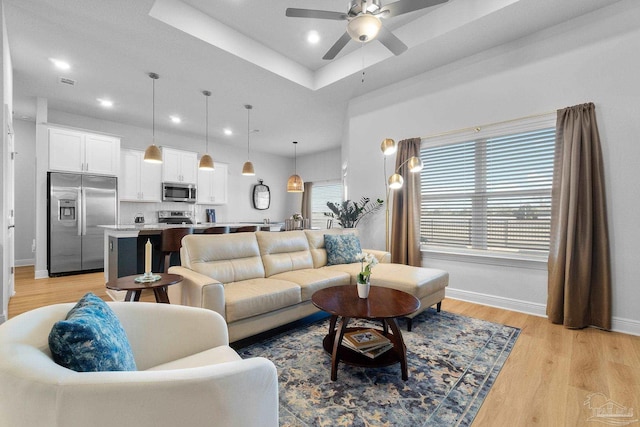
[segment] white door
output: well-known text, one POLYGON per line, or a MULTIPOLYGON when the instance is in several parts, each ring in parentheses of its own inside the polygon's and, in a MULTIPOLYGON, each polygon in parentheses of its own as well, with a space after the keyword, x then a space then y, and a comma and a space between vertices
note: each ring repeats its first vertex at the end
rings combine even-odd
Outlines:
POLYGON ((8 275, 7 286, 7 295, 4 297, 12 297, 15 293, 15 235, 14 237, 15 226, 15 157, 14 134, 12 124, 12 117, 7 105, 4 106, 5 118, 7 125, 7 152, 8 156, 7 161, 7 171, 5 189, 8 217, 7 224, 8 228, 7 233, 7 259, 8 263, 7 270, 8 275))

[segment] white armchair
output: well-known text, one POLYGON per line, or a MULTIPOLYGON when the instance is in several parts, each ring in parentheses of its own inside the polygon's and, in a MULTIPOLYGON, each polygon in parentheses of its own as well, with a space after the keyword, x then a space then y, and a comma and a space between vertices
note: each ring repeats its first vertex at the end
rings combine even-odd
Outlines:
POLYGON ((64 318, 74 304, 51 305, 22 314, 0 325, 0 426, 108 427, 217 426, 278 426, 278 388, 276 367, 265 358, 242 359, 228 345, 227 325, 222 317, 214 311, 183 306, 147 303, 114 302, 109 304, 122 323, 133 351, 138 372, 104 372, 78 373, 58 365, 52 360, 48 345, 48 335, 54 323, 64 318))

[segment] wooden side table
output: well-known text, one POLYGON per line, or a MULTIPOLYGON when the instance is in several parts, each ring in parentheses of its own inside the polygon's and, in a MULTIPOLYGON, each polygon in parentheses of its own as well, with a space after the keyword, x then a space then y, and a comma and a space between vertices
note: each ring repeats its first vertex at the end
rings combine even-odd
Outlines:
POLYGON ((331 381, 337 380, 337 367, 339 361, 356 366, 371 367, 380 367, 400 363, 401 367, 402 379, 407 381, 408 375, 406 349, 396 318, 406 316, 416 311, 420 306, 420 301, 412 295, 398 290, 376 286, 371 286, 369 297, 365 299, 358 298, 356 286, 352 285, 342 285, 323 289, 313 294, 312 301, 316 307, 331 314, 329 331, 323 342, 323 348, 332 356, 331 375, 331 381), (347 325, 351 318, 373 319, 382 321, 383 328, 382 333, 390 339, 393 344, 393 348, 373 359, 343 346, 342 342, 345 332, 355 331, 364 328, 348 328, 347 325), (339 325, 337 320, 342 319, 339 325))
POLYGON ((139 301, 142 290, 148 289, 152 289, 156 298, 156 302, 161 303, 170 303, 167 292, 167 287, 182 281, 183 277, 180 275, 164 273, 153 273, 160 276, 160 280, 153 282, 135 282, 135 278, 139 277, 140 274, 122 277, 114 281, 107 282, 106 287, 113 290, 120 291, 127 291, 124 301, 139 301))

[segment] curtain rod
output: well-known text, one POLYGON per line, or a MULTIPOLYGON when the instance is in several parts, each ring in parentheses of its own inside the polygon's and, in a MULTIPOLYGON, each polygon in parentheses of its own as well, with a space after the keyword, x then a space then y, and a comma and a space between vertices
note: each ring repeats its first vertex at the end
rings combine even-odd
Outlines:
POLYGON ((527 116, 493 123, 470 127, 449 131, 444 132, 427 136, 421 136, 420 138, 421 140, 438 137, 447 136, 452 134, 459 133, 467 131, 471 131, 478 132, 484 128, 493 126, 500 125, 523 120, 546 116, 557 112, 557 110, 553 110, 548 112, 540 113, 527 116))

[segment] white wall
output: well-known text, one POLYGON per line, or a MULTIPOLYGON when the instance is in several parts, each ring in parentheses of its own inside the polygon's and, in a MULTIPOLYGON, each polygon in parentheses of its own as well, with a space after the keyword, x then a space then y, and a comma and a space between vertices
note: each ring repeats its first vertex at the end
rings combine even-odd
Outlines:
POLYGON ((341 148, 329 150, 310 154, 303 156, 298 156, 297 163, 297 172, 305 182, 319 182, 333 180, 339 180, 341 172, 340 166, 341 162, 341 148))
MULTIPOLYGON (((637 255, 640 230, 637 213, 640 208, 640 190, 637 184, 638 174, 640 122, 640 87, 638 80, 640 41, 640 1, 624 1, 529 37, 487 51, 353 100, 349 110, 348 139, 345 143, 343 160, 349 163, 350 199, 361 196, 382 197, 385 193, 381 176, 382 160, 379 144, 387 136, 399 140, 411 137, 423 137, 448 131, 543 113, 586 102, 595 102, 604 158, 613 278, 613 305, 614 329, 640 333, 640 288, 637 284, 640 271, 637 255)), ((448 269, 451 274, 449 294, 516 309, 542 314, 546 300, 547 275, 545 270, 500 266, 447 259, 425 259, 425 265, 448 269)), ((378 216, 363 234, 364 246, 382 248, 384 244, 384 218, 378 216)))
MULTIPOLYGON (((214 206, 218 222, 236 222, 261 221, 265 218, 270 218, 272 222, 281 221, 290 215, 294 199, 286 190, 286 182, 293 168, 293 159, 259 152, 252 152, 252 159, 256 172, 256 177, 246 177, 241 175, 242 166, 246 159, 246 149, 244 145, 237 147, 222 143, 218 140, 209 140, 209 152, 216 161, 229 164, 228 195, 228 205, 214 206), (252 188, 262 178, 265 184, 270 186, 271 194, 271 207, 267 210, 255 210, 252 204, 252 188)), ((47 120, 49 124, 56 124, 121 136, 121 147, 144 150, 150 142, 152 130, 53 110, 47 110, 47 120)), ((36 277, 46 276, 46 164, 47 154, 46 132, 37 131, 36 140, 36 151, 38 159, 36 186, 37 231, 36 236, 36 277)), ((156 144, 200 153, 204 147, 204 140, 176 134, 156 131, 156 144)), ((150 206, 135 202, 132 206, 124 206, 120 211, 128 217, 121 217, 122 223, 131 223, 131 214, 141 210, 148 210, 150 206)), ((184 204, 151 204, 152 210, 186 208, 184 204)), ((39 118, 37 128, 45 128, 39 118)), ((198 211, 202 213, 207 206, 200 206, 198 211)))
POLYGON ((36 174, 35 149, 35 140, 36 130, 34 121, 14 120, 15 146, 17 153, 15 163, 15 209, 17 214, 15 220, 15 257, 16 265, 33 265, 35 261, 35 255, 32 249, 32 244, 35 238, 35 178, 36 174))

